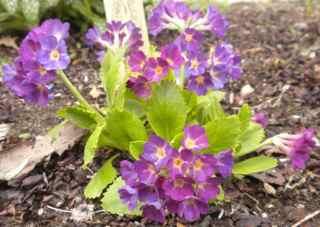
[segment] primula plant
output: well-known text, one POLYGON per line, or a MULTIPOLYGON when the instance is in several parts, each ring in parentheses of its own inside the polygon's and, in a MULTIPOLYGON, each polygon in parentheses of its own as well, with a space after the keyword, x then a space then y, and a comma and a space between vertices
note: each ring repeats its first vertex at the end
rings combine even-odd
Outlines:
POLYGON ((163 1, 151 11, 148 21, 149 33, 155 37, 164 30, 176 30, 173 42, 160 47, 153 47, 147 51, 142 49, 143 44, 140 30, 130 21, 112 21, 106 24, 105 31, 95 27, 88 30, 86 37, 87 44, 97 51, 97 59, 101 62, 100 79, 106 94, 105 104, 97 108, 89 104, 70 81, 63 71, 70 63, 66 42, 69 35, 69 24, 55 19, 48 20, 32 30, 22 42, 18 55, 13 64, 3 66, 4 82, 9 89, 27 102, 45 106, 53 99, 55 78, 60 78, 78 101, 74 106, 60 109, 58 115, 80 127, 88 130, 89 134, 84 150, 84 168, 88 167, 94 158, 97 150, 104 148, 113 148, 112 154, 92 178, 84 191, 86 198, 96 198, 102 196, 102 207, 108 212, 121 215, 142 215, 148 219, 163 223, 168 214, 176 215, 187 221, 195 221, 208 212, 209 206, 223 200, 223 184, 229 177, 240 179, 244 176, 272 169, 277 166, 277 160, 271 156, 274 152, 287 156, 294 170, 300 170, 304 168, 312 150, 316 145, 315 130, 306 128, 296 134, 281 133, 265 140, 264 129, 269 121, 263 113, 253 113, 250 107, 245 103, 236 114, 225 113, 220 103, 225 94, 220 90, 230 81, 239 79, 242 74, 240 58, 235 49, 224 38, 228 28, 228 21, 211 5, 206 12, 191 9, 183 1, 163 1), (217 41, 204 46, 204 37, 210 35, 217 41), (120 163, 120 168, 115 168, 112 161, 123 153, 120 163), (262 148, 273 146, 272 152, 261 154, 262 148))

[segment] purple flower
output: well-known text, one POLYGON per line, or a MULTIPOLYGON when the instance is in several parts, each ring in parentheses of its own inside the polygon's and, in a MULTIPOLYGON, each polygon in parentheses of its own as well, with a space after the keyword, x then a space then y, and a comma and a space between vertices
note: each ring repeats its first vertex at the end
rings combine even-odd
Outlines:
POLYGON ((147 185, 154 185, 158 177, 158 172, 153 164, 150 163, 142 159, 135 162, 135 169, 136 171, 140 182, 147 185))
POLYGON ((112 21, 106 24, 106 31, 102 32, 96 27, 89 29, 86 35, 86 41, 89 46, 96 45, 99 51, 99 57, 101 60, 101 56, 105 51, 107 49, 111 49, 109 50, 116 51, 123 50, 123 52, 128 54, 139 49, 143 45, 142 36, 138 27, 137 27, 130 21, 124 23, 120 21, 112 21))
POLYGON ((129 54, 129 56, 128 63, 132 72, 143 72, 144 67, 147 59, 146 58, 145 54, 141 51, 134 51, 129 54))
POLYGON ((59 19, 48 19, 42 23, 41 27, 40 27, 43 33, 44 33, 48 36, 53 36, 56 38, 57 42, 59 42, 68 38, 69 36, 69 32, 70 24, 61 22, 59 19))
POLYGON ((204 73, 205 73, 207 65, 207 60, 203 52, 190 52, 189 53, 187 56, 187 60, 185 66, 186 77, 187 76, 194 75, 192 76, 200 75, 204 73))
POLYGON ((307 160, 308 161, 309 160, 311 151, 315 148, 316 144, 315 130, 311 129, 306 129, 301 132, 297 134, 291 135, 293 134, 280 134, 274 137, 273 139, 273 143, 279 148, 281 153, 285 154, 290 158, 292 167, 296 170, 303 169, 305 168, 307 160))
POLYGON ((151 94, 151 83, 148 79, 143 76, 138 76, 140 77, 130 77, 127 83, 128 88, 129 88, 134 92, 136 96, 143 98, 148 98, 151 94))
POLYGON ((157 188, 153 186, 150 186, 141 184, 141 185, 138 186, 138 194, 139 200, 143 203, 150 205, 154 205, 155 207, 160 208, 161 207, 161 203, 159 199, 159 193, 157 188))
POLYGON ((214 199, 219 195, 220 191, 219 186, 221 182, 216 178, 210 178, 203 182, 197 182, 196 187, 196 193, 199 198, 204 202, 208 203, 210 200, 214 199))
POLYGON ((173 43, 165 46, 161 49, 161 58, 167 61, 168 64, 171 68, 176 69, 180 68, 180 67, 184 62, 184 58, 183 58, 181 53, 179 47, 173 43))
POLYGON ((160 169, 166 165, 171 156, 171 155, 174 151, 174 149, 165 141, 159 137, 152 134, 147 142, 144 146, 144 151, 142 155, 142 158, 154 164, 157 168, 158 169, 160 169))
POLYGON ((120 173, 122 178, 127 184, 132 186, 135 185, 138 179, 138 176, 136 172, 135 165, 132 163, 128 161, 125 160, 120 162, 120 173))
POLYGON ((213 84, 212 79, 209 74, 206 73, 204 74, 194 76, 190 76, 187 80, 187 88, 192 91, 199 95, 205 95, 208 91, 209 89, 213 88, 214 85, 213 84))
POLYGON ((136 208, 138 200, 138 193, 137 189, 129 186, 130 185, 125 185, 123 188, 119 189, 119 194, 120 198, 123 202, 127 204, 129 209, 132 210, 136 208))
POLYGON ((193 179, 197 181, 198 182, 202 182, 207 180, 207 178, 212 176, 214 172, 214 169, 217 163, 216 159, 211 155, 195 155, 195 156, 192 163, 192 168, 191 173, 193 177, 193 179))
POLYGON ((149 219, 160 223, 164 223, 165 219, 165 212, 163 208, 156 208, 155 206, 151 205, 146 205, 142 207, 143 212, 143 216, 149 219))
POLYGON ((260 112, 253 115, 255 116, 252 117, 252 121, 253 121, 258 124, 259 124, 264 128, 266 128, 268 124, 268 118, 264 113, 260 112))
POLYGON ((61 70, 66 69, 70 62, 70 59, 67 52, 67 47, 64 41, 57 42, 59 41, 53 36, 49 36, 40 40, 41 45, 41 49, 38 53, 38 58, 40 63, 48 70, 61 70))
POLYGON ((215 156, 215 157, 217 161, 215 167, 217 172, 219 172, 221 176, 225 178, 231 175, 232 173, 233 164, 234 164, 232 153, 231 151, 223 151, 219 153, 215 156))
POLYGON ((178 209, 178 215, 186 220, 191 222, 196 220, 200 218, 201 214, 206 214, 208 211, 208 204, 196 198, 189 198, 180 203, 178 209))
POLYGON ((42 65, 39 62, 35 61, 27 61, 23 62, 23 64, 24 69, 28 72, 28 76, 29 80, 30 80, 37 83, 46 83, 44 84, 50 83, 54 81, 56 77, 56 74, 54 70, 48 70, 42 65))
POLYGON ((182 201, 192 196, 193 194, 193 182, 190 178, 180 177, 181 176, 174 178, 176 179, 165 180, 163 184, 163 188, 167 196, 168 196, 172 199, 178 201, 182 201))
POLYGON ((184 176, 190 173, 187 171, 189 170, 191 162, 192 162, 193 156, 192 152, 188 150, 184 149, 179 152, 176 152, 176 151, 172 153, 171 158, 168 163, 168 167, 170 174, 170 176, 174 178, 177 176, 184 176))
POLYGON ((208 139, 206 135, 205 130, 204 128, 198 125, 190 125, 184 129, 184 137, 182 141, 182 146, 187 149, 190 150, 195 151, 199 151, 203 149, 208 148, 208 139))
POLYGON ((160 58, 149 58, 146 63, 144 71, 144 76, 149 80, 153 82, 158 82, 162 80, 168 73, 168 64, 164 59, 160 58))
POLYGON ((199 50, 200 47, 203 40, 203 34, 200 32, 196 30, 191 28, 187 28, 186 30, 182 32, 180 36, 178 37, 176 41, 180 47, 181 50, 185 50, 193 52, 199 50))

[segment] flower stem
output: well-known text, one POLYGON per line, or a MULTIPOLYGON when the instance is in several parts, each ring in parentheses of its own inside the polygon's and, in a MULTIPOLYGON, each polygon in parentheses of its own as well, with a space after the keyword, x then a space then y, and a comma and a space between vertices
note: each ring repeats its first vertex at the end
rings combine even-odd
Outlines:
POLYGON ((73 85, 66 75, 62 70, 60 70, 56 73, 63 82, 69 90, 77 99, 80 103, 81 104, 88 108, 92 109, 92 107, 80 93, 77 88, 73 85))

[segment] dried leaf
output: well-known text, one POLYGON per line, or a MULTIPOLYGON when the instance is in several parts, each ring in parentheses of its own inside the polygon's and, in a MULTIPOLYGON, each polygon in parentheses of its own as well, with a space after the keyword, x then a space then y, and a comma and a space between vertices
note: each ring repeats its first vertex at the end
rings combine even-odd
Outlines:
POLYGON ((4 36, 0 38, 0 45, 18 50, 18 47, 16 42, 17 38, 18 37, 4 36))

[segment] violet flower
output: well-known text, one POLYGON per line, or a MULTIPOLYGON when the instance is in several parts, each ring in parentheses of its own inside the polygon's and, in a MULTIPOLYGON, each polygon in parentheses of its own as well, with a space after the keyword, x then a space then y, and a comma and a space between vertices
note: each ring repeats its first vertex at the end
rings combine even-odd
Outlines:
POLYGON ((311 151, 315 148, 317 144, 317 140, 315 134, 315 130, 311 129, 306 129, 301 132, 297 134, 288 134, 286 133, 280 134, 272 138, 272 142, 273 142, 275 146, 279 148, 279 152, 288 156, 291 162, 291 166, 296 170, 300 170, 305 168, 307 162, 310 158, 311 151))
POLYGON ((260 127, 266 128, 268 124, 268 117, 262 112, 257 112, 259 113, 255 113, 251 120, 256 123, 260 125, 262 126, 260 127))
POLYGON ((187 85, 186 85, 188 89, 195 92, 196 94, 201 95, 205 95, 208 91, 214 87, 214 83, 211 76, 207 73, 203 74, 194 76, 190 76, 187 80, 187 85))

